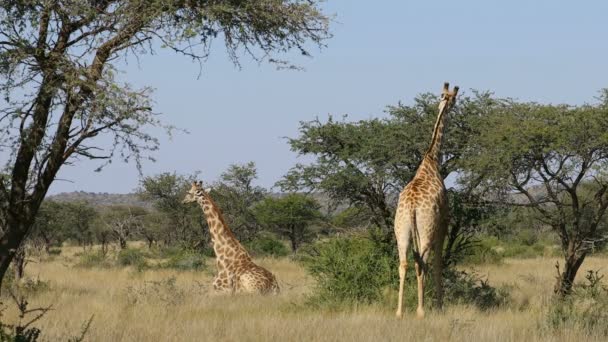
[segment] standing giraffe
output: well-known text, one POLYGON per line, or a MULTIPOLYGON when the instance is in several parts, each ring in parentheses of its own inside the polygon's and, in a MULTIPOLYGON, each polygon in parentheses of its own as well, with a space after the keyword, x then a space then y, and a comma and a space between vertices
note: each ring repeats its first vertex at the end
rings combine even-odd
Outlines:
POLYGON ((404 285, 407 266, 407 251, 412 238, 414 242, 413 250, 418 287, 418 298, 417 317, 424 318, 424 281, 427 270, 427 261, 432 247, 434 254, 434 279, 436 286, 437 306, 441 308, 443 295, 442 282, 442 268, 443 264, 442 255, 443 242, 446 234, 448 221, 448 206, 443 179, 439 171, 440 150, 447 114, 454 105, 458 90, 457 85, 451 93, 447 81, 444 85, 440 103, 438 116, 434 128, 431 143, 414 177, 405 187, 400 196, 394 224, 394 228, 397 242, 400 262, 399 269, 399 275, 400 279, 398 305, 396 315, 401 318, 404 285))
POLYGON ((267 270, 255 264, 246 250, 239 242, 225 222, 221 211, 203 188, 201 182, 193 182, 191 188, 184 198, 183 203, 199 202, 207 221, 211 236, 214 250, 216 256, 217 274, 213 281, 213 286, 216 291, 242 292, 268 294, 278 294, 279 286, 273 274, 267 270))

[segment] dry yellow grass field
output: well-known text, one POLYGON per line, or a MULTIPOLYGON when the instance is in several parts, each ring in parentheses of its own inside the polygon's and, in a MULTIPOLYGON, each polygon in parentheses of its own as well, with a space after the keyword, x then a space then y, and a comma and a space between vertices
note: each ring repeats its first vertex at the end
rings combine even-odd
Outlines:
MULTIPOLYGON (((314 285, 312 280, 299 265, 287 259, 263 259, 257 261, 278 275, 283 291, 279 296, 215 295, 208 290, 212 275, 207 271, 198 272, 155 269, 139 272, 131 268, 81 268, 73 266, 74 258, 70 256, 78 249, 67 249, 56 259, 28 265, 27 276, 49 282, 50 288, 30 297, 31 306, 54 304, 54 310, 35 324, 43 331, 44 340, 63 340, 78 334, 84 322, 93 315, 92 325, 86 337, 87 341, 408 341, 577 341, 602 340, 577 329, 558 331, 545 328, 543 324, 546 307, 552 293, 555 259, 545 258, 518 260, 506 260, 504 264, 476 267, 479 273, 488 275, 492 285, 509 285, 513 299, 507 307, 488 312, 465 306, 450 306, 443 313, 429 312, 426 319, 418 321, 410 310, 402 321, 395 318, 393 310, 385 307, 365 306, 348 311, 336 312, 314 310, 302 304, 314 285)), ((590 258, 585 263, 581 275, 587 269, 605 269, 608 259, 590 258)), ((16 310, 9 305, 3 318, 10 323, 16 320, 16 310)))

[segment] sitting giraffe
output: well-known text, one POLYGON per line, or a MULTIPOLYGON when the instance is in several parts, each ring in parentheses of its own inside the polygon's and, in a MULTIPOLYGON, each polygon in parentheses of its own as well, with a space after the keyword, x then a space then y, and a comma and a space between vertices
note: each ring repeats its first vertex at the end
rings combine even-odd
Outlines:
POLYGON ((442 255, 443 242, 447 231, 448 219, 448 206, 443 179, 439 171, 440 150, 447 114, 453 106, 458 92, 458 87, 454 87, 454 91, 449 91, 449 84, 445 82, 441 99, 439 106, 439 111, 434 128, 430 146, 423 158, 414 177, 405 187, 400 195, 394 223, 394 227, 398 248, 400 264, 399 273, 400 278, 397 317, 402 317, 402 304, 405 278, 407 266, 407 254, 410 241, 413 240, 413 250, 418 287, 418 298, 417 317, 424 318, 424 282, 427 269, 427 262, 431 249, 434 251, 434 278, 436 289, 436 303, 439 308, 442 304, 442 268, 443 264, 442 255))
POLYGON ((273 274, 267 270, 255 264, 246 250, 239 242, 225 222, 221 211, 203 188, 201 182, 193 182, 192 186, 184 198, 183 203, 198 202, 202 209, 208 224, 216 257, 216 264, 218 273, 214 279, 213 286, 216 291, 223 291, 232 293, 241 292, 267 294, 279 294, 279 286, 273 274))

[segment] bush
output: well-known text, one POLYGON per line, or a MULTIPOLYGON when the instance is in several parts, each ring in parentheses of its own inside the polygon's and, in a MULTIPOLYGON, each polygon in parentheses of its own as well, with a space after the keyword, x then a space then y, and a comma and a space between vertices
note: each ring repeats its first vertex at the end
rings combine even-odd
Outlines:
POLYGON ((503 259, 503 255, 497 251, 496 247, 491 243, 487 241, 482 240, 470 248, 467 255, 463 257, 462 262, 466 264, 473 264, 477 265, 484 264, 498 264, 502 263, 503 259))
POLYGON ((307 254, 301 258, 310 274, 316 279, 317 285, 314 293, 309 302, 313 304, 337 305, 359 303, 371 303, 379 301, 383 296, 384 289, 389 286, 394 285, 398 280, 397 262, 393 256, 387 253, 382 249, 377 248, 372 240, 360 237, 352 237, 350 238, 333 238, 323 242, 319 242, 309 248, 307 254))
POLYGON ((481 310, 487 310, 496 308, 507 303, 509 299, 509 294, 506 288, 498 289, 490 285, 488 279, 484 279, 476 273, 449 269, 444 272, 444 297, 447 304, 463 304, 472 305, 481 310))
POLYGON ((162 265, 163 267, 175 269, 180 270, 201 270, 205 268, 205 256, 199 252, 187 249, 178 249, 176 250, 172 250, 168 256, 169 260, 162 265))
MULTIPOLYGON (((0 342, 35 342, 39 340, 42 334, 41 330, 31 325, 49 313, 52 309, 52 305, 46 307, 30 308, 29 303, 23 294, 17 294, 10 289, 9 293, 16 306, 19 313, 19 319, 17 324, 7 324, 2 322, 2 311, 4 307, 0 301, 0 342)), ((91 318, 83 324, 82 328, 79 335, 67 338, 68 342, 83 342, 91 324, 93 316, 91 318)))
POLYGON ((146 262, 145 257, 142 251, 138 249, 127 248, 122 250, 118 253, 117 260, 117 264, 121 266, 133 266, 140 270, 148 266, 146 262))
POLYGON ((51 256, 58 256, 60 255, 62 251, 61 248, 55 247, 49 249, 48 254, 51 256))
POLYGON ((111 267, 112 265, 109 259, 100 251, 90 251, 79 254, 80 259, 76 265, 76 266, 81 267, 89 268, 96 267, 111 267))
POLYGON ((251 241, 246 244, 248 251, 254 256, 263 256, 280 257, 289 255, 289 250, 282 241, 269 234, 262 234, 251 241))
POLYGON ((565 329, 582 329, 587 335, 604 337, 608 336, 608 301, 608 288, 601 281, 603 277, 596 271, 588 271, 586 276, 587 284, 576 286, 571 295, 565 298, 555 298, 548 308, 546 323, 550 329, 561 331, 565 329))
POLYGON ((178 305, 183 304, 185 297, 185 291, 177 286, 175 277, 171 277, 166 279, 158 281, 145 281, 141 286, 131 286, 127 287, 127 301, 133 305, 143 302, 152 301, 158 301, 166 305, 178 305))
MULTIPOLYGON (((356 304, 368 304, 377 303, 391 308, 396 305, 399 279, 398 274, 398 260, 395 242, 389 239, 379 239, 374 235, 370 238, 358 237, 334 238, 312 245, 300 259, 318 284, 308 303, 315 305, 335 307, 356 304)), ((489 283, 476 274, 447 268, 444 272, 444 298, 446 304, 471 304, 483 310, 500 306, 508 300, 508 292, 491 287, 489 283)), ((417 283, 415 279, 414 262, 410 259, 404 291, 404 303, 406 308, 414 309, 417 304, 417 283)), ((425 286, 427 303, 431 302, 434 295, 433 277, 428 275, 425 286)))

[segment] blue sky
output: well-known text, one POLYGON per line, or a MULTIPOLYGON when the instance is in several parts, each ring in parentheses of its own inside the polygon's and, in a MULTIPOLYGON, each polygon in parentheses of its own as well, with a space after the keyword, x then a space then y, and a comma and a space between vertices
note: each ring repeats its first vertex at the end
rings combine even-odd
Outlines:
MULTIPOLYGON (((160 133, 161 147, 154 155, 158 162, 144 164, 144 175, 151 175, 166 171, 184 173, 200 170, 203 181, 212 182, 231 164, 255 161, 258 167, 260 185, 271 186, 298 160, 283 137, 297 136, 299 121, 347 113, 352 120, 384 116, 384 107, 400 102, 409 103, 416 94, 430 91, 439 92, 443 81, 460 85, 462 89, 492 90, 499 96, 540 102, 577 104, 592 102, 600 89, 608 86, 608 49, 605 16, 608 11, 608 1, 517 0, 513 1, 334 1, 330 0, 323 5, 327 14, 336 14, 331 27, 334 36, 321 51, 313 49, 313 58, 296 56, 291 60, 307 70, 303 71, 277 71, 273 66, 259 65, 245 57, 240 71, 226 58, 219 40, 199 79, 199 66, 188 59, 160 49, 155 56, 144 55, 138 63, 131 58, 124 64, 122 77, 137 86, 149 85, 154 88, 155 109, 165 122, 188 130, 191 134, 178 134, 171 139, 160 133)), ((135 165, 116 161, 101 173, 93 172, 97 164, 86 162, 64 167, 51 189, 51 193, 77 190, 124 193, 132 191, 140 181, 135 165)))

